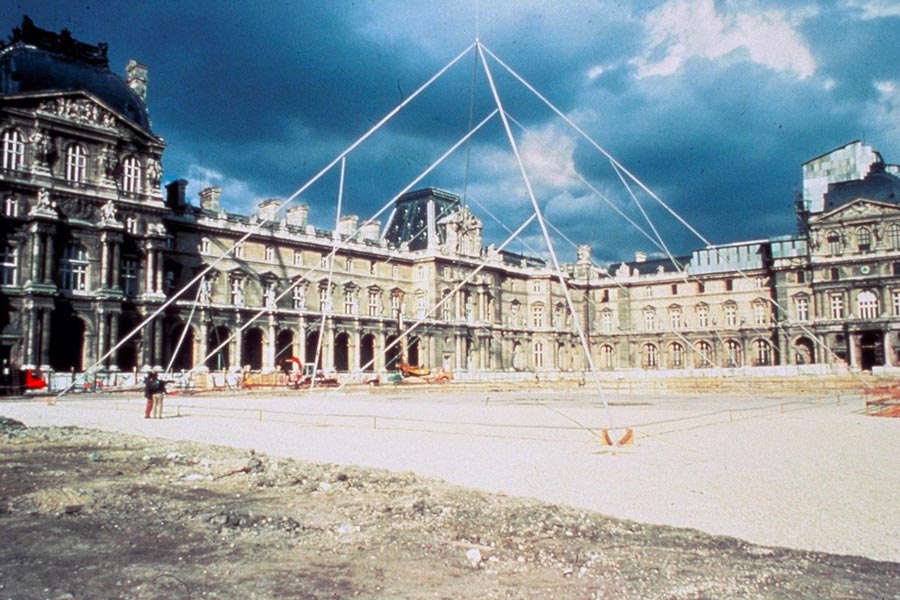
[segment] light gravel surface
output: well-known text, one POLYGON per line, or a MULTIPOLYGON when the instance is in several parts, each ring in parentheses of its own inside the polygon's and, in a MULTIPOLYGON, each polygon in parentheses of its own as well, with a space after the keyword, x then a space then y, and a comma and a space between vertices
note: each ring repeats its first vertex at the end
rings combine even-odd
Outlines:
POLYGON ((737 537, 755 543, 900 562, 900 468, 900 420, 864 416, 862 397, 833 397, 603 396, 584 391, 516 393, 436 391, 432 389, 381 390, 373 394, 336 391, 299 395, 254 393, 228 396, 172 396, 167 399, 164 420, 143 420, 143 399, 134 395, 66 396, 50 407, 41 400, 0 402, 0 415, 21 420, 29 426, 69 425, 254 449, 270 455, 409 471, 481 490, 535 498, 647 523, 680 526, 737 537), (604 445, 598 431, 605 426, 617 440, 628 426, 634 428, 636 444, 613 449, 604 445))

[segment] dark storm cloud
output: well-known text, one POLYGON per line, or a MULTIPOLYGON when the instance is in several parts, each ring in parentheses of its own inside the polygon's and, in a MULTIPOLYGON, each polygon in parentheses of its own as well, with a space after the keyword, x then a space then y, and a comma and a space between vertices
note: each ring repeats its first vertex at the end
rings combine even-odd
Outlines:
MULTIPOLYGON (((483 43, 657 193, 672 208, 715 243, 793 233, 792 199, 799 188, 801 162, 860 137, 893 162, 900 161, 897 63, 900 24, 889 4, 872 0, 796 3, 771 0, 744 3, 695 0, 610 5, 606 2, 428 2, 399 0, 395 2, 42 2, 0 14, 0 27, 8 32, 26 12, 44 29, 68 27, 79 40, 109 42, 112 68, 120 74, 131 57, 150 67, 149 105, 154 129, 168 141, 165 179, 188 178, 191 195, 207 184, 222 185, 226 207, 247 213, 264 197, 287 197, 479 36, 483 43)), ((578 173, 604 192, 632 219, 643 220, 606 161, 491 58, 487 60, 547 217, 577 243, 592 243, 597 257, 655 249, 579 181, 578 173)), ((478 122, 494 107, 481 62, 470 52, 418 99, 348 158, 344 210, 368 217, 463 135, 471 118, 478 122)), ((498 118, 420 183, 468 195, 482 204, 487 233, 502 240, 506 232, 485 212, 490 211, 515 228, 532 209, 498 118)), ((640 199, 675 252, 686 252, 702 243, 645 195, 640 199)), ((304 194, 316 223, 328 227, 334 218, 337 170, 304 194)))

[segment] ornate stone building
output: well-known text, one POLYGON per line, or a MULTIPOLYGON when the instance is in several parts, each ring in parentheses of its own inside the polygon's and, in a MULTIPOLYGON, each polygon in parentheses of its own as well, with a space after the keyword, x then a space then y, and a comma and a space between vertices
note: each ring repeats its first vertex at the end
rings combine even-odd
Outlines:
POLYGON ((0 194, 4 214, 0 231, 0 358, 18 366, 58 371, 99 370, 125 372, 156 366, 187 369, 202 363, 214 371, 245 366, 262 371, 279 370, 291 356, 342 374, 389 371, 402 355, 410 363, 452 369, 461 377, 492 377, 572 372, 576 376, 589 366, 577 328, 586 332, 591 361, 599 370, 678 373, 758 367, 785 370, 847 364, 864 369, 897 364, 900 351, 900 179, 874 150, 856 141, 805 164, 799 234, 699 249, 684 257, 643 257, 606 267, 592 265, 589 246, 579 247, 577 263, 564 266, 563 280, 542 260, 483 246, 481 220, 452 193, 430 188, 402 195, 385 225, 345 215, 334 232, 309 224, 310 207, 267 200, 251 215, 229 214, 221 208, 219 188, 204 189, 196 206, 185 197, 186 180, 174 180, 161 192, 162 139, 152 131, 146 104, 148 69, 131 61, 123 78, 109 70, 105 47, 82 44, 68 34, 43 31, 26 19, 0 51, 0 194))

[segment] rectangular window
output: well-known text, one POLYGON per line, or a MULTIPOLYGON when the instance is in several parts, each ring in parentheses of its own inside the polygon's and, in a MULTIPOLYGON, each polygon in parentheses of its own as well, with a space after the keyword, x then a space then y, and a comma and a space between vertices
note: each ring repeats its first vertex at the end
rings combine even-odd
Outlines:
POLYGON ((399 267, 396 265, 392 265, 392 271, 391 269, 392 274, 392 278, 396 281, 399 277, 399 267))
POLYGON ((839 269, 835 267, 836 268, 831 268, 829 273, 830 275, 830 279, 833 281, 838 281, 840 278, 840 274, 839 269))
POLYGON ((238 242, 233 249, 233 256, 236 258, 244 258, 244 242, 238 242))
POLYGON ((0 285, 16 285, 17 277, 17 265, 18 253, 16 247, 6 246, 0 254, 0 285))
POLYGON ((87 160, 86 152, 82 146, 76 144, 69 147, 66 153, 66 179, 72 183, 80 183, 85 181, 85 177, 87 160))
POLYGON ((532 326, 536 328, 544 328, 544 306, 532 306, 532 326))
POLYGON ((809 320, 809 310, 808 299, 804 297, 805 298, 797 298, 795 301, 796 318, 798 321, 805 322, 809 320))
POLYGON ((379 312, 379 294, 371 290, 368 295, 368 313, 370 317, 378 316, 379 312))
POLYGON ((896 316, 900 316, 900 290, 893 290, 892 293, 893 315, 896 316))
POLYGON ((766 305, 762 304, 755 304, 754 307, 754 320, 756 325, 766 325, 768 322, 766 307, 766 305))
POLYGON ((670 320, 671 328, 674 330, 680 329, 682 324, 682 314, 680 310, 672 310, 670 314, 670 320))
POLYGON ((296 266, 302 266, 303 264, 303 256, 301 251, 294 251, 293 256, 293 265, 296 266))
POLYGON ((373 260, 370 264, 370 275, 374 275, 373 276, 377 275, 377 271, 378 271, 377 267, 377 263, 373 260))
POLYGON ((126 297, 133 297, 137 295, 138 291, 138 260, 131 258, 124 258, 121 264, 120 283, 123 293, 126 297))
POLYGON ((612 333, 612 314, 608 312, 601 313, 601 328, 604 333, 612 333))
POLYGON ((733 291, 733 280, 729 279, 725 279, 725 290, 728 291, 733 291))
POLYGON ((275 251, 274 247, 270 246, 265 246, 265 256, 264 260, 267 262, 273 262, 275 258, 275 251))
POLYGON ((10 129, 3 133, 3 150, 2 165, 3 169, 14 170, 19 170, 23 168, 24 164, 24 141, 22 136, 18 131, 10 129))
POLYGON ((319 304, 320 312, 330 313, 332 308, 331 305, 331 297, 326 287, 319 287, 319 304))
POLYGON ((417 319, 423 319, 427 316, 426 303, 426 299, 424 294, 416 295, 416 313, 417 319))
POLYGON ((355 305, 355 295, 353 290, 345 290, 344 295, 344 313, 348 315, 352 315, 356 314, 355 305))
POLYGON ((347 257, 345 263, 345 272, 349 273, 353 273, 353 269, 354 259, 351 257, 347 257))
POLYGON ((3 210, 5 216, 10 217, 18 217, 18 204, 17 199, 11 196, 5 197, 3 210))
POLYGON ((544 348, 542 342, 539 341, 534 343, 534 368, 542 368, 544 365, 544 348))
POLYGON ((306 310, 306 289, 304 285, 297 284, 292 291, 292 308, 295 310, 306 310))
POLYGON ((708 307, 698 307, 697 312, 698 322, 698 326, 703 328, 708 327, 708 307))
POLYGON ((796 280, 798 284, 802 284, 805 283, 805 271, 798 271, 796 274, 796 280))
POLYGON ((843 297, 841 294, 834 294, 830 296, 831 319, 840 319, 844 318, 843 297))
POLYGON ((735 306, 731 305, 725 307, 726 326, 733 327, 737 325, 737 311, 735 306))

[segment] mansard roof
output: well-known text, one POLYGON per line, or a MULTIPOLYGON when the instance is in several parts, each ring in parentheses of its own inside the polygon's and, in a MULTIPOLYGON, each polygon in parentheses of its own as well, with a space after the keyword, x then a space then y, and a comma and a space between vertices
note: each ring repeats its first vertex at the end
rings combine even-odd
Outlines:
POLYGON ((37 28, 26 16, 21 27, 14 29, 10 43, 6 45, 0 44, 0 95, 25 94, 83 91, 94 96, 120 115, 147 132, 152 132, 146 105, 124 80, 109 69, 105 44, 91 45, 74 40, 67 29, 58 34, 37 28))
POLYGON ((864 179, 830 184, 825 195, 824 211, 827 212, 860 198, 870 199, 875 201, 895 204, 900 203, 900 178, 893 174, 886 171, 883 163, 877 163, 864 179))

